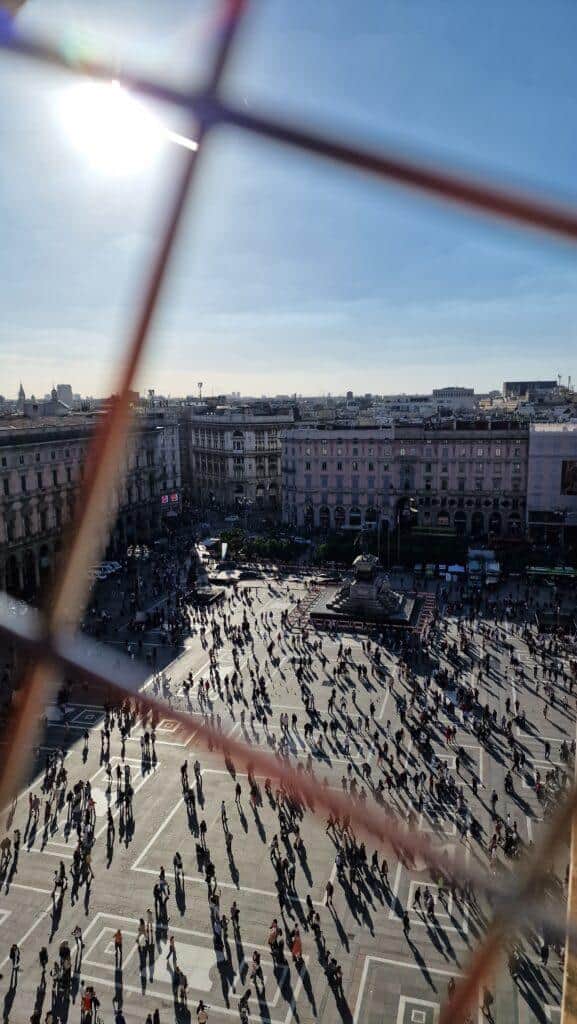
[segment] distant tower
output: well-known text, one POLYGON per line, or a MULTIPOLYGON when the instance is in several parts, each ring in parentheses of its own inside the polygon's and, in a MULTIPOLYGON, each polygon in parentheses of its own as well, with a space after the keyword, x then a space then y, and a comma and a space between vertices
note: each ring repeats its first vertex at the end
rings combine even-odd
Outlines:
POLYGON ((25 394, 22 383, 21 381, 18 393, 17 408, 22 411, 24 407, 25 398, 25 394))
POLYGON ((200 401, 202 401, 202 394, 203 382, 198 382, 198 396, 200 401))

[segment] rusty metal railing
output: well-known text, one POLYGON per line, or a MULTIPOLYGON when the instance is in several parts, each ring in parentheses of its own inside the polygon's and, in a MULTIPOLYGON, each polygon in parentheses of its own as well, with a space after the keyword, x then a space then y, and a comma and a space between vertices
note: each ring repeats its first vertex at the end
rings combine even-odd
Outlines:
MULTIPOLYGON (((103 653, 94 659, 84 638, 81 643, 75 633, 89 596, 88 569, 105 543, 111 497, 121 472, 122 455, 129 426, 129 394, 149 338, 182 219, 210 133, 215 126, 229 125, 274 142, 477 213, 549 234, 573 243, 577 241, 577 210, 537 196, 526 195, 483 180, 470 178, 433 162, 412 162, 395 149, 374 149, 305 128, 291 120, 250 112, 223 98, 220 89, 233 44, 248 9, 244 0, 223 0, 216 9, 212 29, 213 52, 209 75, 202 88, 186 91, 124 71, 120 79, 129 90, 188 112, 198 146, 196 150, 177 150, 170 197, 133 324, 120 362, 115 400, 94 437, 75 528, 72 532, 54 593, 44 612, 15 619, 0 600, 0 631, 27 653, 30 663, 7 736, 9 747, 0 768, 0 807, 19 789, 27 769, 38 721, 37 708, 49 698, 49 671, 54 665, 82 679, 91 679, 121 699, 130 696, 144 713, 165 712, 164 704, 139 688, 144 679, 132 662, 119 663, 103 653)), ((544 884, 551 858, 565 840, 577 811, 577 788, 572 785, 541 840, 512 877, 502 882, 456 855, 449 870, 457 881, 467 880, 489 895, 497 909, 493 920, 473 954, 451 1002, 442 1009, 441 1024, 461 1022, 478 999, 479 988, 498 965, 509 938, 533 918, 546 923, 552 934, 575 941, 575 921, 566 924, 564 906, 543 903, 544 884)), ((446 872, 447 866, 427 839, 404 828, 375 805, 363 806, 325 787, 272 756, 230 738, 195 720, 196 744, 220 750, 223 755, 298 792, 318 813, 347 814, 358 831, 376 844, 388 845, 410 857, 419 856, 446 872)), ((102 63, 75 59, 62 49, 22 33, 14 20, 0 18, 0 46, 8 56, 30 59, 60 71, 108 81, 119 78, 117 69, 102 63)), ((187 715, 171 707, 171 716, 190 725, 187 715)), ((21 5, 19 0, 11 0, 2 6, 15 11, 21 5)))

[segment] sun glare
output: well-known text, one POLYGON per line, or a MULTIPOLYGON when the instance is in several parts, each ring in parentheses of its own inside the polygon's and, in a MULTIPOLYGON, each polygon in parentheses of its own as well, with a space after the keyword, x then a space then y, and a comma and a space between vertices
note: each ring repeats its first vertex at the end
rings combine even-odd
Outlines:
POLYGON ((85 82, 75 85, 61 95, 61 114, 65 129, 74 146, 85 155, 96 168, 105 173, 113 175, 128 175, 143 170, 154 158, 167 140, 167 133, 157 118, 138 102, 117 82, 85 82))

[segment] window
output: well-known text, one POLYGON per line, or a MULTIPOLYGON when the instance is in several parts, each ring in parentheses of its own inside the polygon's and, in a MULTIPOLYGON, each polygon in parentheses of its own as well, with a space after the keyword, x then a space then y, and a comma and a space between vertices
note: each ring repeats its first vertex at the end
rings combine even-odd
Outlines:
POLYGON ((26 492, 27 490, 27 481, 25 476, 21 476, 21 488, 22 492, 26 492))
POLYGON ((460 473, 464 473, 465 471, 465 463, 463 462, 459 462, 458 465, 458 472, 460 473))
POLYGON ((374 470, 374 464, 373 462, 369 462, 368 465, 368 470, 369 472, 373 472, 374 470))
POLYGON ((441 479, 441 490, 443 491, 447 491, 448 489, 448 481, 446 478, 442 478, 444 479, 441 479))
POLYGON ((58 486, 58 472, 55 468, 52 472, 52 478, 54 486, 58 486))
POLYGON ((311 469, 311 463, 312 462, 308 461, 305 464, 305 469, 306 471, 310 471, 311 469))
POLYGON ((24 457, 25 456, 21 455, 19 457, 19 462, 21 465, 24 464, 24 457))
POLYGON ((36 453, 35 457, 35 461, 38 462, 40 462, 40 453, 36 453))
POLYGON ((311 448, 312 447, 308 446, 306 447, 305 448, 305 454, 307 455, 311 455, 311 448))
POLYGON ((521 473, 521 464, 515 461, 512 465, 512 473, 516 475, 521 473))
POLYGON ((327 469, 327 462, 325 461, 321 463, 321 469, 322 471, 326 471, 327 469))
POLYGON ((356 472, 357 470, 358 472, 358 461, 353 461, 352 464, 352 470, 356 472))
POLYGON ((374 449, 371 445, 367 450, 368 455, 371 456, 374 454, 374 449))
POLYGON ((41 472, 37 472, 37 485, 39 489, 43 489, 43 481, 42 474, 41 472))
POLYGON ((425 464, 425 472, 427 473, 431 473, 432 471, 432 462, 431 464, 430 462, 425 464))
POLYGON ((71 467, 66 467, 66 478, 68 483, 72 483, 72 472, 71 467))
POLYGON ((501 455, 501 449, 502 448, 499 447, 495 448, 495 455, 496 457, 500 457, 501 455))
POLYGON ((338 456, 342 455, 342 448, 337 446, 336 453, 338 456))
POLYGON ((465 479, 463 478, 459 478, 457 482, 458 487, 458 491, 462 493, 465 491, 465 479))
POLYGON ((477 456, 479 457, 483 457, 484 455, 484 449, 482 448, 478 448, 477 451, 477 456))
POLYGON ((386 463, 383 466, 383 471, 384 473, 388 473, 389 471, 389 465, 390 464, 386 463))
POLYGON ((403 456, 406 454, 406 449, 403 447, 401 447, 400 450, 400 455, 403 456))
POLYGON ((478 478, 476 479, 475 480, 475 491, 480 493, 483 489, 483 480, 478 478))
POLYGON ((7 466, 7 459, 4 455, 1 460, 1 464, 3 468, 6 468, 7 466))
POLYGON ((482 462, 477 462, 476 467, 476 471, 481 474, 484 470, 484 466, 482 462))
POLYGON ((358 456, 358 447, 353 447, 352 450, 352 455, 354 456, 358 456))
POLYGON ((70 451, 69 449, 65 449, 65 457, 68 458, 70 457, 70 451))
POLYGON ((10 494, 10 488, 9 479, 4 477, 3 482, 3 492, 6 497, 10 494))
POLYGON ((343 463, 341 462, 337 462, 337 472, 341 472, 343 468, 343 463))
POLYGON ((51 458, 53 461, 56 457, 56 453, 55 451, 51 451, 51 458))

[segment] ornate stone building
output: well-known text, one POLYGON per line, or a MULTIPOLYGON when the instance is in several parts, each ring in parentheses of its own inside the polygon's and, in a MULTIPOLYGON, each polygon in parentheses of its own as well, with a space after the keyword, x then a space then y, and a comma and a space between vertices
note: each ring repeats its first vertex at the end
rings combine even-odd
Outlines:
POLYGON ((189 463, 187 468, 192 502, 204 508, 219 506, 228 511, 237 511, 244 508, 260 509, 274 515, 280 515, 281 501, 281 434, 293 421, 292 410, 278 411, 256 406, 245 407, 225 407, 212 410, 185 406, 181 411, 181 429, 187 433, 189 463))
POLYGON ((386 523, 393 529, 404 509, 410 508, 415 525, 452 528, 459 534, 479 539, 488 536, 520 536, 525 530, 528 450, 528 427, 515 422, 457 421, 437 427, 399 424, 389 427, 296 427, 283 434, 283 520, 288 523, 322 531, 386 523))
MULTIPOLYGON (((28 420, 22 416, 0 421, 0 589, 16 594, 31 594, 52 575, 67 524, 71 521, 84 473, 89 444, 98 416, 70 415, 61 419, 28 420)), ((143 412, 136 417, 126 451, 126 473, 115 499, 117 515, 109 546, 110 554, 123 555, 127 545, 135 541, 151 541, 160 530, 164 508, 178 511, 181 487, 179 429, 175 417, 167 411, 143 412)))

